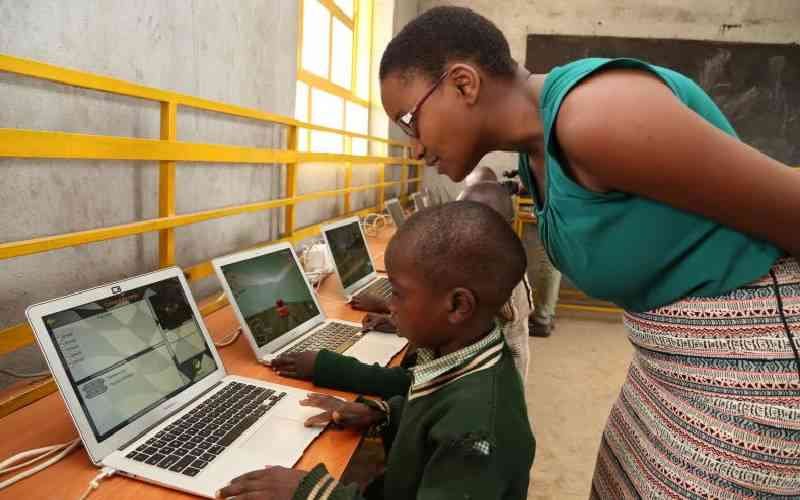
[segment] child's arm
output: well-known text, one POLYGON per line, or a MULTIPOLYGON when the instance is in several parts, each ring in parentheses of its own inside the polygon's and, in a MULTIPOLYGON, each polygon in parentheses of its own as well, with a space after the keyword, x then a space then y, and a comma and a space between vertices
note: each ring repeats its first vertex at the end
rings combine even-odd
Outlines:
POLYGON ((317 386, 353 392, 380 397, 385 399, 407 393, 410 382, 410 374, 403 368, 384 368, 376 364, 370 365, 361 362, 356 359, 330 351, 323 350, 285 354, 272 361, 271 366, 281 376, 310 380, 317 386))
POLYGON ((398 367, 392 368, 382 367, 376 364, 370 365, 361 362, 354 358, 322 349, 317 356, 314 367, 313 381, 315 385, 368 395, 377 396, 384 399, 388 399, 394 396, 407 394, 411 380, 411 374, 403 368, 398 367))

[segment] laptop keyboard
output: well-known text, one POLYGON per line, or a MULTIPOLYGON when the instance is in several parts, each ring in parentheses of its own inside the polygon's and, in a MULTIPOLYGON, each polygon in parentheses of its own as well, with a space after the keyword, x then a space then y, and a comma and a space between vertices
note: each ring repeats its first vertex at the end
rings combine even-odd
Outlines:
POLYGON ((273 390, 238 382, 232 382, 198 406, 159 432, 153 437, 125 456, 128 458, 192 477, 199 473, 281 399, 286 396, 285 392, 277 393, 273 390))
POLYGON ((285 352, 290 353, 325 349, 340 353, 346 350, 350 347, 360 338, 361 328, 346 324, 333 322, 327 324, 322 328, 316 331, 307 338, 285 352))
POLYGON ((391 284, 387 278, 379 278, 362 290, 356 295, 360 297, 367 296, 372 296, 389 300, 392 289, 391 284))

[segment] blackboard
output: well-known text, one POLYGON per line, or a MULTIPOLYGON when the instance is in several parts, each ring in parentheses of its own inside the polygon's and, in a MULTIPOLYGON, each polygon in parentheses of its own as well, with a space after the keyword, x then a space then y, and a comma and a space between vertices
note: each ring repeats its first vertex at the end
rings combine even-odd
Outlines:
POLYGON ((545 35, 528 35, 525 64, 528 70, 537 73, 545 73, 554 67, 584 57, 631 57, 676 70, 694 79, 714 100, 731 122, 742 140, 779 161, 795 166, 800 166, 800 47, 796 44, 765 44, 688 40, 585 36, 545 35))

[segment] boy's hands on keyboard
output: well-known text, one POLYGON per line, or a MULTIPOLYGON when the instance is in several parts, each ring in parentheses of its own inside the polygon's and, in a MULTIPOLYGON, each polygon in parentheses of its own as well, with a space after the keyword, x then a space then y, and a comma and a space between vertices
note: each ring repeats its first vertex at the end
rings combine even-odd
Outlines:
POLYGON ((281 376, 295 378, 305 380, 313 380, 314 370, 316 359, 319 351, 305 351, 301 352, 295 352, 283 354, 275 359, 271 361, 271 366, 276 373, 281 376))
POLYGON ((310 406, 322 409, 324 413, 308 418, 304 424, 308 427, 320 427, 332 422, 339 427, 357 430, 365 430, 385 419, 385 414, 362 403, 350 402, 331 396, 313 393, 299 403, 303 406, 310 406))
POLYGON ((285 468, 275 466, 247 473, 232 480, 230 484, 217 493, 217 498, 239 498, 271 500, 290 500, 303 478, 307 475, 306 471, 285 468))
POLYGON ((368 313, 362 320, 362 324, 364 331, 376 331, 390 333, 397 333, 397 328, 391 317, 383 314, 368 313))
POLYGON ((378 313, 389 313, 388 305, 385 298, 367 293, 352 297, 350 303, 351 307, 357 310, 378 313))

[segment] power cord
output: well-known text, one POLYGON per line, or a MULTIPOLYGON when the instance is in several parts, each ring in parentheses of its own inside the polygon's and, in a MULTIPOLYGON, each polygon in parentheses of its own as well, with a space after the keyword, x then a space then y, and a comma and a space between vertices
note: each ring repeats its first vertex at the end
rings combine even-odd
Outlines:
POLYGON ((117 471, 115 469, 107 467, 103 467, 101 471, 95 478, 91 480, 87 489, 79 498, 78 500, 86 500, 91 494, 95 490, 99 488, 99 483, 103 480, 114 475, 117 471))
POLYGON ((31 476, 58 462, 81 444, 80 438, 77 438, 69 442, 26 451, 19 453, 0 463, 0 475, 23 468, 54 454, 56 455, 43 462, 0 483, 0 490, 4 489, 21 480, 31 476), (28 458, 30 459, 23 463, 17 463, 28 458))
POLYGON ((229 346, 233 344, 238 338, 242 331, 242 327, 236 327, 232 332, 227 335, 220 341, 214 340, 214 345, 221 348, 229 346))
POLYGON ((365 233, 369 236, 377 236, 380 229, 392 223, 391 218, 387 214, 379 213, 370 213, 363 219, 363 225, 365 233))
POLYGON ((22 373, 7 369, 0 368, 0 373, 16 378, 37 378, 49 376, 50 372, 46 370, 38 372, 28 373, 22 373))

